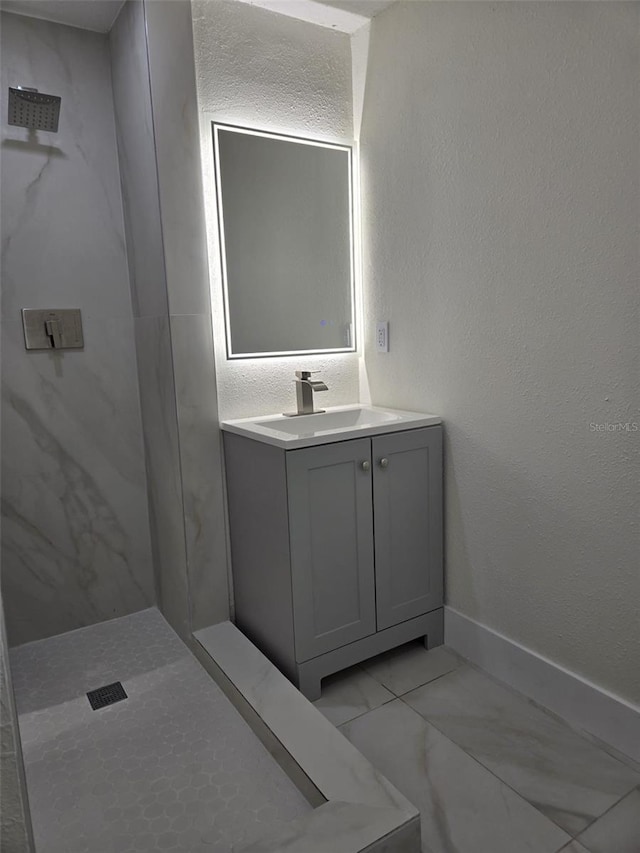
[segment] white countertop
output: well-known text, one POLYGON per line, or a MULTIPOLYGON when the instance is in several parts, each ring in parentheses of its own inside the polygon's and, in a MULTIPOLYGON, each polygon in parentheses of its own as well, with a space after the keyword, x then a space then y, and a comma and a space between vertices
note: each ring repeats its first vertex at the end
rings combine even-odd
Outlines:
POLYGON ((224 430, 287 450, 294 449, 418 428, 440 424, 440 417, 430 414, 357 404, 330 408, 323 413, 290 417, 281 414, 223 421, 220 426, 224 430))

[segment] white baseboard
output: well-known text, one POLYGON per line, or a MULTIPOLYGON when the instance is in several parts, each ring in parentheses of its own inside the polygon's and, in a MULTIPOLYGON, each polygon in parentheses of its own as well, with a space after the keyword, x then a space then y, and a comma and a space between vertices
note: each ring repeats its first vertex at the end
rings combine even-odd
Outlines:
POLYGON ((496 678, 563 718, 574 727, 589 733, 640 763, 640 708, 603 689, 453 609, 444 606, 445 644, 496 678))

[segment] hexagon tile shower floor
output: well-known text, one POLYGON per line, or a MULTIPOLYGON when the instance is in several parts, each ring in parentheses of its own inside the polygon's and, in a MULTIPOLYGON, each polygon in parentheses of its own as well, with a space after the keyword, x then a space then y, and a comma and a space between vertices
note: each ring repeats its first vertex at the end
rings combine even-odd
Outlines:
POLYGON ((257 839, 312 809, 221 691, 154 608, 139 613, 12 649, 11 659, 37 853, 126 853, 136 851, 177 851, 193 853, 229 853, 234 848, 257 839), (86 693, 121 680, 127 698, 93 711, 86 693))

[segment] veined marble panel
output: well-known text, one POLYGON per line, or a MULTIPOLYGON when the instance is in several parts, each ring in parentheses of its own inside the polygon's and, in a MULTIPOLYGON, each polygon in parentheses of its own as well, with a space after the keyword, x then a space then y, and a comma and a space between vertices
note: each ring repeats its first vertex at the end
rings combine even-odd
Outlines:
MULTIPOLYGON (((388 833, 396 815, 393 810, 386 810, 363 804, 329 801, 313 811, 292 821, 284 828, 246 846, 239 847, 236 853, 305 853, 313 851, 332 853, 353 853, 357 851, 384 851, 385 847, 379 846, 379 838, 393 839, 393 835, 399 835, 398 844, 386 848, 391 853, 416 853, 417 847, 406 848, 406 836, 403 831, 388 833)), ((415 841, 415 835, 410 839, 415 841)))
POLYGON ((16 320, 22 307, 78 307, 95 316, 131 316, 131 308, 118 169, 108 44, 104 35, 3 12, 1 40, 2 85, 1 89, 2 133, 2 318, 16 320), (62 96, 58 133, 37 132, 6 125, 8 86, 33 86, 42 92, 62 96))
POLYGON ((195 74, 193 62, 193 39, 190 3, 183 0, 167 0, 161 3, 146 3, 145 8, 163 240, 176 388, 192 628, 196 629, 227 618, 229 611, 226 540, 216 382, 210 311, 210 291, 203 203, 195 74))
POLYGON ((420 808, 423 850, 441 853, 555 853, 570 837, 456 746, 400 700, 395 700, 340 727, 340 731, 415 805, 420 808))
POLYGON ((14 701, 2 599, 0 595, 0 800, 2 807, 0 814, 0 849, 16 853, 33 853, 34 850, 29 806, 17 714, 14 701))
POLYGON ((150 73, 155 131, 162 221, 170 314, 208 314, 211 309, 199 136, 199 125, 193 52, 193 38, 190 2, 182 0, 165 0, 145 4, 147 26, 150 73))
POLYGON ((211 320, 209 315, 181 315, 171 317, 171 324, 180 442, 180 450, 191 608, 192 629, 196 630, 228 618, 229 608, 225 519, 222 485, 221 446, 218 420, 211 320))
POLYGON ((145 608, 154 601, 146 485, 132 319, 100 319, 84 316, 85 350, 60 353, 25 351, 20 322, 3 322, 2 349, 2 565, 7 624, 12 646, 145 608))
POLYGON ((228 621, 196 632, 196 638, 210 656, 213 676, 221 683, 236 706, 241 708, 246 704, 261 720, 298 768, 328 802, 306 819, 290 825, 286 833, 271 839, 271 847, 264 843, 248 849, 316 853, 369 851, 379 853, 407 853, 416 849, 418 813, 414 806, 356 749, 344 740, 330 722, 321 715, 236 627, 228 621))
POLYGON ((640 775, 579 735, 562 722, 481 673, 465 665, 454 671, 404 696, 404 701, 548 817, 572 835, 576 835, 640 783, 640 775))
POLYGON ((640 787, 630 793, 580 835, 578 840, 592 853, 638 853, 640 849, 640 787))
POLYGON ((156 316, 168 314, 168 307, 158 189, 155 146, 146 43, 144 9, 142 0, 129 0, 123 7, 109 35, 118 149, 132 296, 135 316, 156 316))
POLYGON ((189 596, 187 576, 185 534, 174 378, 168 317, 144 317, 135 320, 135 332, 147 471, 149 505, 154 561, 158 585, 159 605, 165 617, 183 639, 189 635, 189 596))
POLYGON ((179 440, 163 243, 159 199, 144 9, 142 0, 130 0, 123 7, 110 34, 113 87, 132 296, 134 307, 140 393, 145 442, 152 544, 160 607, 173 628, 185 639, 189 633, 189 601, 179 440))

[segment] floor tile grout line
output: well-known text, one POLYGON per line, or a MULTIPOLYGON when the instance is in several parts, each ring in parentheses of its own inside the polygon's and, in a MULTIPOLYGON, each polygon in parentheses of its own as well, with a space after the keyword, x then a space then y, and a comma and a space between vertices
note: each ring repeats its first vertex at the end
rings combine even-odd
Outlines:
MULTIPOLYGON (((514 688, 454 652, 460 663, 453 669, 414 687, 398 695, 362 664, 356 665, 373 678, 384 688, 388 690, 407 707, 436 729, 444 738, 459 749, 486 771, 503 784, 517 796, 536 810, 541 816, 560 829, 571 839, 560 849, 559 853, 573 841, 578 840, 580 836, 640 787, 635 785, 591 821, 575 835, 546 814, 534 803, 530 801, 479 759, 462 746, 454 741, 431 720, 411 706, 405 699, 407 695, 454 673, 463 665, 467 665, 496 684, 557 722, 565 726, 570 731, 606 754, 620 764, 636 772, 637 770, 610 752, 604 744, 594 743, 586 733, 574 728, 563 718, 544 706, 536 702, 514 688)), ((338 729, 375 711, 395 700, 388 700, 375 708, 370 709, 336 726, 338 729)), ((526 752, 535 758, 535 753, 528 748, 526 752)))
MULTIPOLYGON (((412 712, 418 716, 425 722, 430 725, 450 744, 462 752, 482 769, 511 791, 517 798, 531 807, 544 819, 565 833, 568 839, 556 853, 562 853, 562 850, 577 838, 568 831, 546 815, 535 805, 475 757, 469 753, 463 747, 452 740, 433 723, 413 708, 400 697, 395 697, 394 701, 400 701, 412 712)), ((360 719, 368 714, 373 713, 383 706, 379 707, 366 712, 355 719, 360 719)), ((346 722, 338 727, 340 729, 342 725, 346 725, 351 720, 346 722)), ((625 797, 630 793, 628 792, 625 797)))
MULTIPOLYGON (((366 670, 362 664, 358 664, 353 667, 362 671, 376 681, 379 686, 386 690, 391 694, 391 698, 386 700, 373 708, 370 708, 336 725, 338 729, 342 726, 352 722, 377 709, 397 699, 401 698, 414 690, 425 686, 449 675, 456 671, 459 667, 459 665, 454 668, 408 690, 401 694, 395 693, 391 688, 384 684, 374 675, 366 670)), ((456 655, 459 660, 463 662, 463 659, 456 655)))
POLYGON ((640 786, 634 786, 631 790, 627 791, 624 795, 608 808, 600 815, 592 821, 574 837, 574 839, 580 841, 580 836, 586 832, 615 808, 624 800, 631 796, 636 790, 640 790, 640 786))
POLYGON ((453 669, 429 679, 428 680, 417 685, 402 693, 395 693, 392 688, 384 684, 381 680, 366 669, 364 671, 378 682, 383 687, 393 694, 396 698, 400 698, 408 693, 418 689, 449 675, 456 671, 459 667, 459 665, 453 669))
POLYGON ((435 682, 455 673, 459 667, 456 668, 445 673, 438 675, 426 682, 408 690, 401 694, 396 694, 397 698, 401 698, 407 695, 415 690, 419 689, 435 682))
MULTIPOLYGON (((582 740, 588 742, 591 746, 607 755, 619 764, 633 771, 640 778, 640 766, 631 757, 618 752, 615 748, 588 732, 572 725, 567 719, 513 687, 508 683, 501 680, 472 662, 462 659, 468 666, 526 704, 540 711, 542 715, 547 716, 554 721, 582 740)), ((628 795, 628 791, 623 797, 628 795)))
MULTIPOLYGON (((590 742, 594 746, 604 751, 614 759, 620 763, 628 767, 640 776, 640 762, 636 761, 631 757, 621 752, 611 745, 602 740, 590 732, 574 727, 561 717, 557 718, 568 724, 572 730, 590 742)), ((554 712, 550 711, 542 706, 542 709, 555 716, 554 712)))
MULTIPOLYGON (((461 663, 454 669, 409 690, 402 694, 396 695, 401 698, 414 691, 454 673, 464 665, 468 666, 525 703, 533 707, 565 727, 575 735, 588 742, 595 748, 605 753, 616 762, 630 769, 640 775, 640 770, 636 764, 630 756, 619 757, 611 752, 613 748, 595 738, 596 742, 592 740, 593 736, 589 733, 573 727, 567 720, 514 688, 506 682, 502 681, 477 665, 452 651, 461 663)), ((628 795, 629 791, 623 797, 628 795)))
POLYGON ((368 708, 364 711, 337 724, 324 714, 323 710, 316 704, 317 700, 312 703, 321 714, 338 729, 343 725, 353 721, 378 708, 398 698, 394 693, 383 685, 376 679, 363 669, 359 663, 348 669, 357 669, 362 673, 372 678, 380 686, 389 693, 391 698, 387 699, 374 707, 368 708))
POLYGON ((338 730, 343 726, 353 722, 358 719, 360 719, 368 714, 373 712, 386 705, 400 698, 394 695, 393 694, 391 698, 386 700, 376 707, 367 709, 367 710, 348 719, 339 724, 333 724, 338 730))
POLYGON ((606 753, 613 759, 640 774, 640 765, 631 757, 619 752, 615 747, 601 740, 597 736, 570 723, 567 719, 551 709, 517 689, 507 682, 500 679, 470 660, 458 655, 459 659, 469 667, 487 678, 524 702, 540 711, 565 727, 578 736, 588 741, 595 747, 606 753))
MULTIPOLYGON (((471 759, 510 790, 522 800, 528 804, 533 808, 544 818, 564 832, 572 841, 577 837, 543 812, 537 805, 533 803, 509 784, 490 768, 485 765, 475 756, 470 753, 462 746, 454 741, 433 722, 410 705, 403 699, 399 697, 402 702, 412 711, 422 718, 426 722, 439 732, 444 738, 467 755, 471 759)), ((583 828, 580 832, 584 832, 583 828)))

